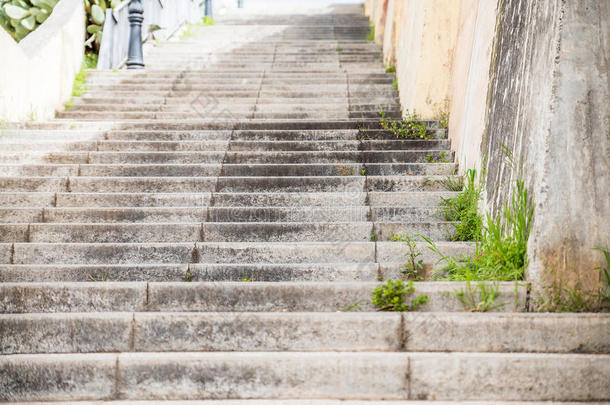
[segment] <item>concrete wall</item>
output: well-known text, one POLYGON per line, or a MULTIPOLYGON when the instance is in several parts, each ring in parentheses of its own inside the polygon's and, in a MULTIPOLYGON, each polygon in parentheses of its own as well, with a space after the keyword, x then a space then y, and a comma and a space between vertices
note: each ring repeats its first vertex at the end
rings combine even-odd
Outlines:
POLYGON ((538 284, 548 284, 557 279, 572 285, 579 281, 584 288, 595 289, 601 275, 593 269, 603 264, 601 254, 592 250, 595 245, 610 246, 610 172, 608 143, 610 138, 608 62, 610 55, 610 3, 606 1, 588 0, 569 2, 558 0, 538 0, 526 6, 520 0, 501 0, 492 62, 486 133, 482 151, 488 156, 487 189, 488 206, 494 210, 506 199, 507 187, 499 187, 516 176, 516 172, 503 163, 502 144, 506 145, 516 158, 523 161, 523 174, 535 198, 535 217, 528 248, 529 261, 528 278, 538 284))
POLYGON ((610 2, 594 0, 571 2, 563 0, 453 0, 450 4, 434 0, 389 0, 385 15, 381 13, 383 0, 367 0, 365 10, 374 22, 385 18, 383 33, 375 40, 383 46, 385 63, 395 61, 403 108, 417 111, 434 118, 434 106, 442 102, 445 95, 450 98, 449 135, 462 173, 469 168, 486 169, 485 208, 495 213, 505 202, 510 191, 506 185, 518 176, 525 179, 535 201, 535 216, 528 249, 529 265, 527 277, 537 285, 548 285, 558 278, 574 286, 577 281, 585 288, 596 289, 601 276, 594 269, 603 264, 601 254, 593 251, 593 246, 610 246, 610 174, 608 145, 610 137, 608 62, 610 58, 610 2), (517 168, 506 164, 504 144, 516 159, 517 168))
POLYGON ((384 46, 384 61, 388 64, 396 63, 401 104, 404 110, 415 111, 425 118, 432 118, 438 115, 439 111, 450 97, 451 72, 454 58, 454 51, 457 38, 460 7, 461 2, 457 0, 369 0, 365 5, 365 11, 375 25, 375 41, 384 46))
POLYGON ((36 30, 17 44, 8 33, 0 28, 0 46, 3 58, 0 68, 0 120, 7 121, 34 120, 43 120, 53 118, 56 110, 62 108, 64 102, 70 99, 74 79, 81 67, 84 49, 85 16, 82 0, 63 0, 58 3, 50 17, 36 30))

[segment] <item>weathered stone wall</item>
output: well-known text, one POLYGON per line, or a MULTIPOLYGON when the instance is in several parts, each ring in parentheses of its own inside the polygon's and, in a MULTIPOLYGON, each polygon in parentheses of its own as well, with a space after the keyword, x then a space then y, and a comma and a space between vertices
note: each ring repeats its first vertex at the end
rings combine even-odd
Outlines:
POLYGON ((84 47, 85 26, 83 22, 85 18, 83 2, 79 0, 62 0, 56 6, 50 17, 36 30, 17 44, 6 31, 0 28, 0 47, 4 59, 0 65, 0 120, 14 121, 35 119, 41 120, 53 118, 56 110, 62 108, 64 102, 70 99, 74 80, 82 63, 84 47))
POLYGON ((609 124, 608 79, 610 3, 606 1, 586 0, 571 2, 560 0, 539 0, 525 3, 518 0, 500 0, 498 22, 491 67, 491 83, 488 99, 488 115, 482 151, 488 158, 487 173, 487 206, 496 210, 507 197, 506 183, 519 174, 503 162, 503 144, 511 151, 517 162, 522 161, 522 173, 535 199, 535 218, 528 248, 530 262, 528 278, 533 281, 548 283, 555 277, 573 283, 580 281, 585 288, 593 288, 599 283, 599 273, 593 269, 602 264, 601 255, 591 250, 595 245, 608 246, 610 242, 610 175, 608 142, 610 138, 609 124))
MULTIPOLYGON (((538 284, 549 284, 554 278, 593 289, 599 282, 599 273, 593 269, 602 264, 602 256, 591 249, 597 245, 610 246, 609 99, 608 79, 610 2, 593 0, 570 2, 563 0, 454 0, 451 5, 435 1, 388 0, 384 33, 375 39, 384 47, 385 63, 395 62, 402 106, 434 117, 434 110, 420 107, 442 104, 444 93, 451 101, 449 131, 461 173, 470 168, 486 169, 485 208, 496 212, 508 198, 510 181, 521 175, 535 199, 535 216, 528 249, 529 260, 528 279, 538 284), (515 158, 516 168, 506 164, 505 146, 515 158)), ((374 21, 379 21, 382 0, 367 0, 366 9, 374 21)))

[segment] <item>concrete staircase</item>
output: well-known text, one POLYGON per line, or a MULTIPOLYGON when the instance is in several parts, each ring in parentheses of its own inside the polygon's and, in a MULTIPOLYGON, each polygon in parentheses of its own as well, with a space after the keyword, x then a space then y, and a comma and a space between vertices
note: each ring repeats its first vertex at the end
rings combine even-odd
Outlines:
MULTIPOLYGON (((407 247, 391 240, 393 233, 425 234, 436 239, 445 254, 470 254, 471 244, 444 242, 453 227, 439 218, 436 207, 441 198, 453 195, 444 180, 456 172, 454 163, 427 163, 451 154, 446 132, 434 121, 426 122, 432 140, 399 140, 378 128, 377 114, 381 108, 394 118, 401 114, 391 75, 385 73, 377 46, 363 40, 369 25, 358 9, 347 6, 328 14, 301 15, 235 16, 213 27, 193 28, 184 40, 164 43, 147 50, 147 71, 91 72, 86 94, 52 123, 7 124, 0 139, 0 391, 0 401, 26 402, 144 404, 345 404, 443 401, 491 403, 506 401, 602 401, 610 398, 610 317, 599 314, 529 314, 527 285, 501 284, 502 313, 468 314, 453 293, 464 286, 456 282, 416 282, 416 293, 431 297, 416 313, 376 313, 369 300, 380 280, 400 278, 407 247)), ((428 271, 437 259, 421 245, 428 271)))

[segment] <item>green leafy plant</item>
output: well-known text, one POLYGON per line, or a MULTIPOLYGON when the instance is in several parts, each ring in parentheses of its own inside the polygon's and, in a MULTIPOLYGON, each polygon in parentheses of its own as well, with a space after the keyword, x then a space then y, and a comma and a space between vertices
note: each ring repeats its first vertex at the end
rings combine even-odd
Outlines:
POLYGON ((73 97, 81 97, 84 92, 89 88, 86 85, 86 79, 88 74, 88 70, 97 67, 97 55, 93 54, 85 54, 84 58, 83 63, 80 70, 75 77, 73 85, 72 94, 72 98, 64 103, 66 110, 70 110, 74 104, 73 97))
POLYGON ((529 193, 522 180, 515 180, 508 203, 503 206, 500 214, 494 217, 487 213, 487 226, 482 228, 481 238, 476 242, 475 257, 465 256, 460 259, 442 254, 430 239, 424 238, 428 243, 429 248, 440 256, 440 261, 444 264, 442 268, 436 272, 434 278, 456 281, 479 280, 489 280, 510 281, 522 280, 527 262, 527 242, 529 237, 533 215, 533 201, 530 201, 529 193))
POLYGON ((610 292, 606 292, 610 286, 610 249, 601 246, 597 246, 593 249, 600 252, 604 255, 605 261, 605 267, 601 266, 597 268, 601 273, 604 279, 603 284, 605 281, 605 287, 602 283, 602 287, 600 289, 600 298, 604 301, 606 305, 610 305, 610 292))
POLYGON ((395 234, 392 234, 392 241, 405 242, 409 251, 405 254, 406 262, 401 268, 402 272, 408 280, 418 281, 423 279, 422 274, 424 271, 424 264, 423 259, 419 258, 424 254, 418 249, 416 242, 416 238, 422 235, 395 234))
POLYGON ((393 89, 394 91, 398 91, 398 82, 397 78, 394 78, 393 81, 392 86, 393 84, 393 89))
POLYGON ((440 207, 445 221, 456 222, 456 230, 450 239, 454 241, 477 241, 481 239, 483 223, 482 217, 478 214, 478 205, 482 192, 482 187, 477 184, 476 175, 476 170, 471 169, 466 172, 466 182, 461 192, 456 197, 447 199, 443 198, 441 200, 440 207))
POLYGON ((421 120, 419 116, 415 112, 411 114, 407 111, 405 115, 401 121, 396 121, 386 115, 382 109, 379 114, 380 116, 380 127, 385 130, 392 132, 398 139, 430 139, 433 137, 427 131, 426 125, 421 120))
POLYGON ((428 295, 418 295, 408 303, 408 297, 411 296, 415 289, 412 281, 405 284, 403 281, 399 280, 395 281, 391 280, 387 280, 386 283, 373 290, 372 295, 372 302, 378 311, 396 311, 400 312, 407 311, 412 311, 417 309, 422 305, 429 301, 428 295))
POLYGON ((337 46, 336 51, 337 52, 343 52, 343 48, 339 46, 337 46))
POLYGON ((450 114, 449 109, 450 111, 450 100, 446 97, 440 106, 440 107, 436 108, 436 118, 439 122, 440 128, 447 129, 449 124, 450 114))
POLYGON ((440 151, 439 154, 439 159, 435 159, 433 155, 432 154, 428 154, 426 155, 426 159, 427 163, 450 163, 450 160, 448 159, 448 155, 446 151, 440 151))
POLYGON ((375 29, 374 25, 370 24, 370 29, 366 37, 364 38, 368 41, 374 41, 375 37, 375 29))
POLYGON ((396 71, 396 67, 394 66, 388 66, 388 68, 387 66, 385 70, 386 72, 387 73, 395 73, 396 71))
POLYGON ((497 299, 500 295, 499 290, 499 283, 489 284, 484 282, 480 282, 473 288, 470 281, 466 281, 466 288, 455 292, 456 297, 462 302, 468 312, 486 312, 501 308, 506 304, 504 303, 496 303, 497 299))
POLYGON ((20 41, 32 32, 50 16, 55 6, 59 0, 0 0, 0 24, 16 41, 20 41))

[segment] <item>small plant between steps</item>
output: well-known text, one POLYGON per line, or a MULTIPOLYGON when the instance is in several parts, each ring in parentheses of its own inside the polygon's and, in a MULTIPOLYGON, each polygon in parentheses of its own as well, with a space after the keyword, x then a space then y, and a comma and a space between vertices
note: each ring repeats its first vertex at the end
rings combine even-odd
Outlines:
POLYGON ((398 312, 413 311, 417 309, 422 305, 429 301, 429 297, 425 295, 418 295, 408 303, 407 299, 413 293, 415 289, 412 281, 405 284, 402 280, 387 280, 386 283, 373 290, 372 295, 372 302, 378 311, 396 311, 398 312))
POLYGON ((482 192, 482 187, 477 183, 476 176, 476 170, 470 169, 465 174, 466 181, 461 192, 456 197, 446 199, 442 197, 440 205, 441 212, 445 221, 456 222, 455 231, 451 237, 451 241, 477 241, 481 240, 483 224, 482 218, 478 213, 478 205, 482 192))
POLYGON ((415 240, 422 235, 394 234, 392 234, 392 241, 403 242, 407 244, 408 251, 405 255, 406 259, 406 263, 400 268, 407 280, 419 281, 423 279, 424 267, 423 259, 419 259, 422 253, 418 248, 415 240))
POLYGON ((96 54, 85 54, 84 56, 83 63, 80 70, 75 77, 73 85, 72 98, 64 103, 66 110, 70 110, 73 105, 75 97, 81 97, 82 95, 88 88, 85 84, 89 69, 95 69, 97 65, 98 58, 96 54))
POLYGON ((470 312, 486 312, 501 308, 506 304, 504 303, 495 302, 500 295, 499 290, 499 283, 489 284, 482 282, 478 282, 476 286, 473 288, 470 281, 467 280, 465 288, 455 292, 455 295, 465 307, 465 311, 470 312))
POLYGON ((366 37, 364 38, 368 41, 374 41, 375 37, 375 26, 371 23, 369 23, 370 29, 366 37))
POLYGON ((418 114, 414 112, 412 114, 407 111, 405 115, 401 121, 396 121, 386 115, 382 109, 379 114, 380 116, 380 127, 385 130, 392 132, 398 139, 432 139, 433 135, 428 132, 425 123, 422 122, 418 114))

